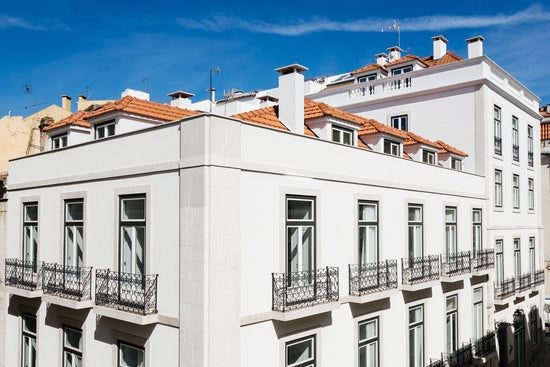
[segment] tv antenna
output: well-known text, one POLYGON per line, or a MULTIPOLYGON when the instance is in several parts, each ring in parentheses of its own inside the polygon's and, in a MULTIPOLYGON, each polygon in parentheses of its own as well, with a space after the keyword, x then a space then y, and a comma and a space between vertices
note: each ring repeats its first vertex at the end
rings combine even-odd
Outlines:
POLYGON ((40 103, 36 103, 34 102, 32 86, 28 83, 25 83, 23 87, 23 92, 28 96, 30 103, 30 104, 22 107, 26 110, 30 109, 35 112, 37 111, 37 107, 46 104, 45 102, 40 103))
POLYGON ((148 92, 149 92, 149 78, 147 75, 146 77, 142 79, 142 81, 145 85, 145 91, 148 92))
POLYGON ((210 106, 210 112, 212 112, 212 106, 215 101, 215 89, 213 83, 213 74, 218 75, 220 74, 221 70, 219 66, 217 66, 213 69, 209 69, 209 77, 210 75, 209 82, 210 80, 209 86, 210 106))
POLYGON ((391 31, 395 31, 397 34, 397 45, 400 49, 400 35, 401 25, 398 21, 394 20, 392 20, 392 24, 390 26, 381 29, 381 32, 384 32, 386 30, 391 31))

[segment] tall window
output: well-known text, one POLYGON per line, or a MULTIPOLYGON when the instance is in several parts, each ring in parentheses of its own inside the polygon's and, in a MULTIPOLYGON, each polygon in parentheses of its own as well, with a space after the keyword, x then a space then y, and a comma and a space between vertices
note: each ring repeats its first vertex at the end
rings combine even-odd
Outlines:
POLYGON ((531 276, 535 276, 534 275, 536 268, 536 262, 535 237, 530 237, 529 240, 529 264, 531 276))
POLYGON ((497 106, 495 104, 494 109, 494 153, 497 155, 502 155, 502 138, 501 115, 501 109, 497 106))
POLYGON ((446 245, 446 251, 447 255, 451 254, 455 254, 457 251, 457 211, 456 207, 445 207, 445 223, 446 245))
POLYGON ((498 238, 495 242, 496 274, 496 282, 499 286, 504 279, 504 272, 503 251, 503 240, 498 238))
POLYGON ((413 307, 409 308, 409 367, 424 367, 424 327, 423 316, 424 312, 423 305, 413 307))
POLYGON ((359 323, 358 328, 358 345, 359 363, 359 367, 379 367, 379 318, 374 318, 359 323))
POLYGON ((517 279, 521 274, 521 258, 520 239, 516 237, 513 241, 514 253, 514 274, 517 279))
POLYGON ((423 256, 423 209, 422 205, 412 204, 408 206, 408 250, 410 258, 419 257, 423 256))
POLYGON ((347 145, 353 145, 354 143, 353 134, 354 136, 353 131, 343 128, 337 126, 333 126, 332 129, 332 141, 342 144, 347 145))
POLYGON ((530 210, 534 210, 535 205, 534 190, 534 179, 530 178, 528 180, 528 209, 530 210))
POLYGON ((51 137, 51 146, 52 150, 59 149, 67 146, 68 144, 68 136, 65 132, 65 134, 61 134, 57 135, 51 137))
POLYGON ((286 360, 285 367, 316 367, 316 336, 309 336, 304 338, 290 342, 286 342, 286 360))
POLYGON ((423 157, 423 162, 426 163, 430 164, 435 165, 435 152, 424 149, 423 150, 423 154, 422 159, 423 157))
POLYGON ((391 123, 392 127, 405 131, 408 131, 408 115, 401 115, 397 116, 392 116, 391 119, 391 123))
POLYGON ((94 129, 95 133, 95 139, 99 139, 115 135, 115 121, 113 120, 111 121, 95 125, 94 129))
POLYGON ((513 186, 513 208, 515 209, 519 209, 520 207, 520 180, 519 175, 515 174, 513 174, 513 178, 512 182, 513 186))
POLYGON ((447 353, 452 353, 457 350, 458 344, 458 297, 455 295, 446 298, 446 331, 447 353))
POLYGON ((83 210, 84 204, 83 199, 65 200, 65 221, 64 228, 65 238, 64 261, 65 266, 81 267, 83 263, 83 237, 84 225, 83 210))
POLYGON ((145 274, 145 253, 146 223, 145 200, 145 195, 129 195, 120 197, 120 218, 119 222, 120 228, 120 271, 126 273, 141 274, 145 274))
POLYGON ((286 221, 288 272, 309 271, 315 269, 315 198, 311 197, 287 196, 286 201, 287 206, 286 221))
POLYGON ((512 118, 512 156, 514 161, 519 161, 519 141, 518 122, 518 118, 514 116, 512 118))
POLYGON ((495 207, 502 207, 502 171, 500 170, 495 169, 494 176, 494 203, 495 207))
POLYGON ((38 245, 38 203, 36 202, 23 203, 23 260, 33 262, 33 271, 36 272, 36 268, 38 245))
POLYGON ((118 367, 145 367, 144 356, 144 349, 136 346, 121 342, 119 342, 118 349, 118 367))
POLYGON ((400 156, 400 144, 397 142, 388 139, 384 139, 384 153, 396 156, 400 156))
POLYGON ((484 288, 480 287, 473 290, 473 338, 477 340, 482 337, 484 332, 483 317, 483 289, 484 288))
POLYGON ((359 208, 358 219, 359 245, 359 253, 360 263, 363 264, 378 262, 378 202, 359 201, 358 208, 359 208))
POLYGON ((478 252, 482 249, 482 209, 472 209, 472 235, 473 233, 472 244, 473 256, 476 257, 478 252))
POLYGON ((37 363, 37 336, 36 317, 33 315, 23 314, 22 317, 22 367, 36 367, 37 363))
POLYGON ((527 140, 528 154, 528 165, 533 168, 533 127, 530 125, 528 125, 527 128, 528 142, 527 140))
POLYGON ((65 326, 64 329, 64 345, 63 350, 64 358, 64 363, 63 367, 82 367, 82 352, 83 348, 82 337, 82 330, 77 329, 65 326))

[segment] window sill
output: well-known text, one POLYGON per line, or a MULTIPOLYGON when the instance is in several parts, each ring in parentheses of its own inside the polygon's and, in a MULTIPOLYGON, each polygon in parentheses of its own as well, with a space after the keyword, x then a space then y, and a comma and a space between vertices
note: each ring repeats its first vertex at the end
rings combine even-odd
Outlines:
POLYGON ((531 166, 527 165, 527 169, 533 171, 534 171, 534 166, 531 166))
POLYGON ((518 161, 513 160, 510 162, 514 165, 519 167, 520 166, 520 162, 518 161))
POLYGON ((535 210, 533 210, 529 209, 527 212, 527 214, 535 214, 535 210))
POLYGON ((514 208, 513 210, 512 208, 512 213, 520 214, 521 213, 521 209, 519 208, 514 208))
POLYGON ((503 161, 503 159, 502 155, 493 154, 493 158, 498 160, 503 161))
POLYGON ((504 212, 504 208, 502 207, 494 207, 493 210, 495 212, 504 212))

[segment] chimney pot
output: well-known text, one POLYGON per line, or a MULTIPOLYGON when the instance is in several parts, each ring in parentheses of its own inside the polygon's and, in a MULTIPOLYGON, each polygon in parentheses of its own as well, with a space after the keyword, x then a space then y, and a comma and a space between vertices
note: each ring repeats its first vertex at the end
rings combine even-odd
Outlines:
POLYGON ((433 59, 436 60, 441 59, 447 52, 447 45, 448 41, 443 35, 440 35, 432 37, 433 45, 433 59))
POLYGON ((391 62, 401 58, 401 52, 403 51, 400 47, 396 46, 395 46, 388 48, 389 54, 389 62, 391 62))
POLYGON ((476 36, 465 40, 468 46, 468 59, 483 56, 483 44, 484 38, 481 36, 476 36))
POLYGON ((62 95, 61 98, 61 105, 62 109, 66 111, 71 112, 71 97, 67 95, 62 95))
POLYGON ((388 61, 388 55, 385 53, 380 53, 375 55, 377 65, 384 66, 388 61))
POLYGON ((173 106, 181 108, 188 108, 190 107, 192 102, 191 98, 195 96, 195 94, 179 90, 167 94, 171 99, 169 103, 172 107, 173 106))
POLYGON ((274 70, 279 73, 279 118, 287 127, 291 131, 298 134, 304 134, 304 77, 302 73, 309 69, 299 64, 291 64, 274 70))

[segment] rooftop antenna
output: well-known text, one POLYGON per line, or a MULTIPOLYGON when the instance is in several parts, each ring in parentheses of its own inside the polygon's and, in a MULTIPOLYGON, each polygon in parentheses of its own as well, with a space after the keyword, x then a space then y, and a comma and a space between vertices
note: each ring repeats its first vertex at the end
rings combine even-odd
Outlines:
POLYGON ((149 92, 149 78, 148 76, 144 78, 143 77, 142 81, 145 85, 145 91, 148 92, 149 92))
POLYGON ((85 89, 84 96, 85 94, 86 99, 90 99, 89 98, 91 94, 91 88, 90 86, 86 86, 85 89))
POLYGON ((25 93, 28 97, 30 102, 30 104, 22 107, 26 110, 30 108, 33 112, 33 113, 37 111, 38 106, 46 104, 45 102, 41 103, 35 103, 34 100, 32 93, 33 93, 32 87, 29 83, 25 83, 23 87, 24 95, 25 93))
POLYGON ((213 74, 218 75, 220 74, 221 70, 219 66, 216 66, 214 69, 210 69, 209 72, 210 80, 209 78, 210 84, 209 88, 210 102, 210 112, 212 112, 212 106, 214 102, 215 104, 215 89, 213 83, 213 74))
POLYGON ((399 22, 395 20, 392 20, 393 23, 389 26, 381 29, 381 32, 384 32, 384 30, 395 31, 396 31, 397 35, 397 45, 400 49, 400 32, 401 26, 399 22))

